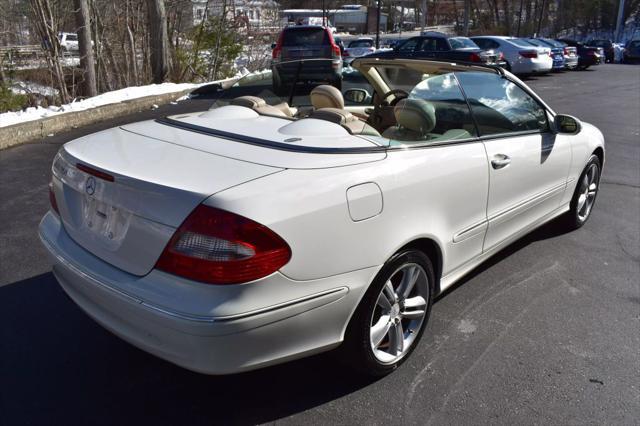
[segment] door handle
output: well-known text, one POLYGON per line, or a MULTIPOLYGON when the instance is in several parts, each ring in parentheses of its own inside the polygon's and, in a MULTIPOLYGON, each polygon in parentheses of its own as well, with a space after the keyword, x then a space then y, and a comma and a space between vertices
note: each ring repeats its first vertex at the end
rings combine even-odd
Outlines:
POLYGON ((491 162, 492 167, 497 170, 505 167, 509 165, 512 159, 508 156, 503 154, 496 154, 491 162))

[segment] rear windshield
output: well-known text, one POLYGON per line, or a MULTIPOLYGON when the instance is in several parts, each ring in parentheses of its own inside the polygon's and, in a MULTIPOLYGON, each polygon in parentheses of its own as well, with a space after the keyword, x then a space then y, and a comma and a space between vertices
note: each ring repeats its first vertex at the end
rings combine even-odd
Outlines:
POLYGON ((327 32, 321 28, 298 28, 294 29, 288 29, 284 31, 282 46, 306 46, 329 45, 330 43, 327 32))
POLYGON ((475 48, 477 49, 478 47, 471 39, 464 37, 457 37, 453 38, 450 38, 449 41, 452 48, 452 49, 475 48))
POLYGON ((526 39, 526 41, 532 45, 542 47, 546 47, 544 43, 540 42, 539 40, 533 39, 526 39))
POLYGON ((373 41, 371 40, 357 40, 351 42, 348 47, 351 48, 368 47, 372 47, 373 45, 373 41))
POLYGON ((554 47, 565 47, 566 45, 564 43, 556 41, 557 40, 547 39, 540 40, 547 44, 554 47))
POLYGON ((77 41, 77 35, 73 34, 68 34, 67 36, 66 34, 66 39, 70 41, 77 41))
POLYGON ((610 42, 606 40, 594 40, 589 43, 589 45, 590 45, 598 47, 608 47, 610 44, 610 42))
POLYGON ((512 39, 508 39, 508 41, 518 46, 523 47, 530 47, 532 43, 528 43, 526 40, 514 38, 512 39))

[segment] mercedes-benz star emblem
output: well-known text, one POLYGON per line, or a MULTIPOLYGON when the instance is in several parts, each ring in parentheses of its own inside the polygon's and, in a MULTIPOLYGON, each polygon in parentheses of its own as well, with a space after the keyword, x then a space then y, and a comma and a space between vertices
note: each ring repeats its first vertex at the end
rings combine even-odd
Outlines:
POLYGON ((85 190, 88 195, 92 195, 95 193, 96 187, 96 181, 94 177, 89 177, 86 181, 85 186, 85 190))

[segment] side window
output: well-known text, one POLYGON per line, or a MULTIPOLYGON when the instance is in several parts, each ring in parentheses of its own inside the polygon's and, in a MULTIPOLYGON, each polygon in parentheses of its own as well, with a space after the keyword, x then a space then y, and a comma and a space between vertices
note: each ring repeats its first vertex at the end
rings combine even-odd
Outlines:
POLYGON ((490 48, 489 45, 489 41, 485 39, 478 39, 474 38, 473 41, 482 49, 486 49, 490 48))
POLYGON ((410 39, 400 46, 398 50, 401 52, 407 53, 412 52, 415 50, 417 45, 418 45, 419 39, 415 38, 414 39, 410 39))
POLYGON ((436 39, 430 38, 427 38, 423 39, 422 44, 419 50, 424 52, 435 51, 436 49, 436 39))
POLYGON ((471 106, 481 136, 494 135, 505 133, 525 131, 547 131, 549 127, 545 110, 536 100, 515 84, 504 78, 495 74, 476 72, 465 72, 456 74, 471 106))
POLYGON ((446 40, 443 38, 438 38, 440 39, 436 39, 436 49, 439 51, 448 51, 449 49, 449 47, 446 40))
POLYGON ((467 104, 455 78, 453 73, 439 75, 432 75, 424 74, 421 81, 412 89, 407 99, 398 104, 401 108, 395 111, 396 125, 384 132, 383 136, 389 138, 397 144, 419 144, 467 139, 476 136, 475 127, 467 104))

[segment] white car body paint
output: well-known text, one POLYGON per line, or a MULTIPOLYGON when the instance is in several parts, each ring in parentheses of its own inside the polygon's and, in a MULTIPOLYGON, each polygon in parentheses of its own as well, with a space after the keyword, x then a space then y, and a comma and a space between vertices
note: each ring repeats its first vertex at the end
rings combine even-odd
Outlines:
MULTIPOLYGON (((289 120, 258 115, 247 108, 228 106, 211 111, 175 117, 180 122, 201 127, 217 121, 217 128, 249 138, 242 140, 225 135, 214 136, 153 121, 127 125, 65 143, 54 166, 53 189, 61 215, 49 211, 40 224, 40 238, 53 257, 53 272, 66 293, 97 322, 138 347, 191 370, 211 374, 227 374, 254 369, 334 348, 341 343, 352 314, 378 271, 401 247, 426 238, 440 250, 439 287, 442 291, 500 249, 541 224, 567 211, 579 176, 592 153, 605 145, 601 132, 585 122, 579 134, 524 134, 398 149, 381 147, 363 137, 351 135, 338 125, 312 119, 289 120), (278 271, 255 281, 233 285, 209 285, 174 276, 154 268, 154 262, 184 218, 200 203, 245 216, 271 229, 289 244, 293 257, 278 271), (86 218, 92 215, 90 198, 118 210, 113 222, 97 223, 98 229, 88 229, 86 218), (93 182, 73 165, 82 163, 115 176, 114 182, 93 182), (508 154, 512 162, 506 167, 494 170, 489 164, 497 154, 508 154), (279 144, 276 148, 253 143, 260 138, 279 144), (362 148, 363 152, 340 152, 362 148)), ((507 76, 528 90, 527 86, 507 72, 507 76)), ((546 106, 550 119, 555 114, 546 106)))

